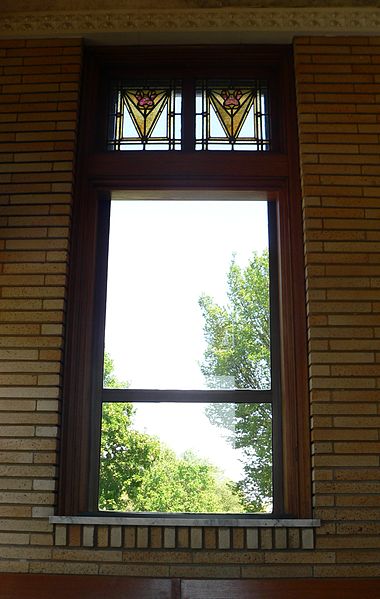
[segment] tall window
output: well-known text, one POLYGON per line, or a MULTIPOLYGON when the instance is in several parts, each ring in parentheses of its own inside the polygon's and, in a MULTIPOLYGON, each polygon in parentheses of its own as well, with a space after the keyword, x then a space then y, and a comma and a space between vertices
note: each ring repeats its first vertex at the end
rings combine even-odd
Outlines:
POLYGON ((299 445, 306 439, 305 364, 299 365, 305 351, 300 216, 294 137, 288 50, 199 48, 176 50, 175 61, 170 50, 130 50, 124 55, 94 50, 89 55, 83 109, 81 180, 74 217, 73 264, 67 340, 60 503, 62 513, 107 512, 229 514, 308 515, 307 448, 299 445))

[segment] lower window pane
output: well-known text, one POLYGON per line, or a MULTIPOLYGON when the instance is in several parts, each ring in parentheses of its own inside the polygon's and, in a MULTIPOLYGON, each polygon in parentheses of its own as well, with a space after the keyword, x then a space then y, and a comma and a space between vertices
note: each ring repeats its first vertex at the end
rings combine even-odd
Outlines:
POLYGON ((272 511, 272 412, 270 404, 226 403, 163 403, 103 403, 99 488, 99 509, 110 511, 182 513, 267 513, 272 511))

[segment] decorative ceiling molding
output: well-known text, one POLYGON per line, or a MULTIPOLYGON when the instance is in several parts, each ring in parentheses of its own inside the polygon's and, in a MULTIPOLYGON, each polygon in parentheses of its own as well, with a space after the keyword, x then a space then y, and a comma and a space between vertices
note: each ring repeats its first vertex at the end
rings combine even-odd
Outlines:
POLYGON ((249 8, 181 9, 154 9, 150 10, 130 9, 79 11, 56 11, 21 13, 3 13, 0 17, 0 37, 62 36, 84 36, 98 34, 140 32, 218 32, 222 31, 237 32, 290 32, 297 35, 310 34, 373 34, 380 33, 380 8, 364 8, 249 8))

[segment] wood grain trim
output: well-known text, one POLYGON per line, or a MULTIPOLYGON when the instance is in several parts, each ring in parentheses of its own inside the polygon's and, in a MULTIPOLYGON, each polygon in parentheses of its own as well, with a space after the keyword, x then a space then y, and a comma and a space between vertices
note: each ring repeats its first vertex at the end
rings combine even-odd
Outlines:
POLYGON ((196 579, 143 578, 116 576, 101 576, 22 574, 0 574, 0 599, 57 599, 105 599, 179 599, 261 599, 338 599, 342 597, 346 599, 373 599, 380 594, 380 579, 308 579, 234 580, 196 579))

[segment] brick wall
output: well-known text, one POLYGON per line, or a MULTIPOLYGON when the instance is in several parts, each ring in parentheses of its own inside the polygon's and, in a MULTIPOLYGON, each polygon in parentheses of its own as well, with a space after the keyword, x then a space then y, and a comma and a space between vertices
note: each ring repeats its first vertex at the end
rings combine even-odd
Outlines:
POLYGON ((62 358, 70 216, 72 193, 81 63, 81 42, 77 41, 0 41, 0 192, 1 196, 0 271, 1 292, 0 307, 0 571, 25 571, 29 569, 28 559, 50 559, 53 541, 52 529, 46 518, 54 510, 57 469, 57 441, 62 358))
POLYGON ((295 43, 303 194, 308 308, 315 514, 323 519, 324 525, 317 537, 317 550, 334 551, 334 565, 319 565, 314 568, 315 576, 380 576, 380 473, 379 469, 380 383, 380 116, 380 38, 304 38, 295 43))
POLYGON ((78 103, 81 51, 79 41, 5 41, 0 45, 0 148, 1 221, 0 371, 0 571, 205 577, 267 577, 380 576, 379 448, 380 302, 380 249, 378 185, 380 174, 380 40, 356 38, 297 39, 295 46, 305 224, 305 239, 309 320, 315 517, 322 517, 322 527, 316 531, 316 548, 311 530, 161 527, 50 525, 47 516, 54 512, 59 422, 59 408, 70 216, 78 103))

